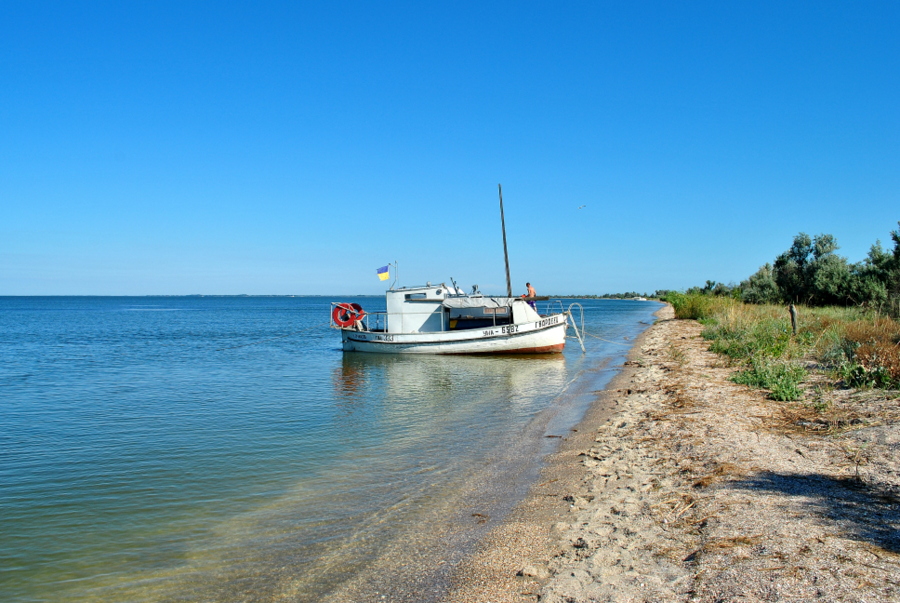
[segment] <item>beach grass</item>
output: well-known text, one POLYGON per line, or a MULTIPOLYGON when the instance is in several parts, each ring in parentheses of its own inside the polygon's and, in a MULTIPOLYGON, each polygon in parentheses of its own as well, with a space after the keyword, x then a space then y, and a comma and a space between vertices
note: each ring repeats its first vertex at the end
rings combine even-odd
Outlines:
POLYGON ((677 318, 698 320, 705 327, 701 335, 710 341, 710 350, 723 355, 742 367, 731 379, 736 382, 767 390, 773 399, 787 401, 800 399, 803 395, 802 384, 810 369, 824 372, 846 387, 900 389, 900 323, 890 317, 860 307, 797 307, 800 318, 797 333, 793 333, 788 309, 782 306, 746 304, 732 298, 698 294, 675 293, 666 298, 674 307, 677 318))

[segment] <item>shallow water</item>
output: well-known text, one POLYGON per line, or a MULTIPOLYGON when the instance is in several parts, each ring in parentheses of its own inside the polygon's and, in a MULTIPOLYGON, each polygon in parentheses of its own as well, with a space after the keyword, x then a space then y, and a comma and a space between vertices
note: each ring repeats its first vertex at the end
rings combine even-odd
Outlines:
MULTIPOLYGON (((593 390, 601 388, 628 349, 626 344, 648 325, 658 303, 584 300, 586 330, 614 343, 587 337, 587 355, 571 340, 564 355, 533 358, 477 357, 401 357, 342 353, 337 332, 328 328, 329 298, 184 297, 96 298, 0 298, 0 601, 56 601, 267 600, 286 595, 297 601, 317 601, 368 579, 374 568, 387 567, 414 541, 420 554, 455 560, 524 493, 545 453, 580 419, 593 390), (467 526, 472 516, 491 519, 467 526)), ((391 589, 421 588, 423 582, 438 592, 452 562, 432 574, 405 578, 399 571, 391 589)), ((383 310, 383 298, 356 298, 369 311, 383 310)))

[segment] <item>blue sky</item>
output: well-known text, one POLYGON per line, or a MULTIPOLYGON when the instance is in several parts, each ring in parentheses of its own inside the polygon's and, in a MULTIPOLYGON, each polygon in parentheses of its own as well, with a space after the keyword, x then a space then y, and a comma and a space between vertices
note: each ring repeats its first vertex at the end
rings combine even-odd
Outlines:
POLYGON ((897 2, 573 2, 247 3, 225 2, 0 2, 0 294, 341 294, 381 292, 375 269, 397 260, 405 286, 449 279, 493 293, 505 290, 496 184, 503 183, 512 277, 516 293, 530 280, 541 294, 595 293, 689 287, 707 280, 740 281, 789 246, 797 232, 833 233, 851 261, 860 261, 876 238, 886 242, 900 217, 900 8, 897 2))

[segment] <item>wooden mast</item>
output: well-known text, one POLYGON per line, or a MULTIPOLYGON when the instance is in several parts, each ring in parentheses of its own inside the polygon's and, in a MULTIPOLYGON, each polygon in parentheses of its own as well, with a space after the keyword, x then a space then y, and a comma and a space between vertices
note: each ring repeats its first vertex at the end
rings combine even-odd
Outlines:
POLYGON ((512 292, 508 256, 506 235, 502 193, 502 186, 498 183, 499 198, 501 218, 501 222, 503 238, 504 254, 506 274, 507 292, 508 297, 512 297, 512 292))

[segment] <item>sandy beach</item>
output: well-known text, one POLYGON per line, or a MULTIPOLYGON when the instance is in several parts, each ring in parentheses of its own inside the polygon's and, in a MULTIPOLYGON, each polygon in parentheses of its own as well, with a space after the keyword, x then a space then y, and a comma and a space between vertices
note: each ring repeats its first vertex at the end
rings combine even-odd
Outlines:
POLYGON ((668 306, 636 343, 625 367, 598 399, 577 429, 566 435, 527 499, 483 541, 477 552, 459 567, 447 603, 477 602, 724 601, 900 601, 900 403, 880 391, 833 390, 825 414, 814 410, 816 377, 810 378, 804 402, 774 402, 761 392, 727 380, 735 368, 709 350, 697 322, 675 320, 668 306))

